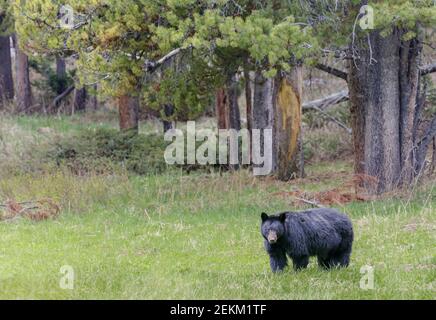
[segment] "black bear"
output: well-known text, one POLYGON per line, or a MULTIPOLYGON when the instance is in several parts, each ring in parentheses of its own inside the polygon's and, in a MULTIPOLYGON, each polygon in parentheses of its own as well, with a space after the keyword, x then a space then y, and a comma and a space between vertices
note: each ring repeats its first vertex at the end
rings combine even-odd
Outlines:
POLYGON ((273 272, 282 271, 287 265, 287 260, 286 253, 292 260, 295 271, 308 266, 310 256, 317 256, 319 265, 326 269, 333 267, 344 267, 348 266, 352 249, 353 235, 353 230, 351 221, 347 216, 334 209, 328 208, 321 208, 297 212, 285 212, 270 216, 265 213, 261 213, 261 233, 265 240, 265 248, 269 255, 270 259, 270 265, 273 272))

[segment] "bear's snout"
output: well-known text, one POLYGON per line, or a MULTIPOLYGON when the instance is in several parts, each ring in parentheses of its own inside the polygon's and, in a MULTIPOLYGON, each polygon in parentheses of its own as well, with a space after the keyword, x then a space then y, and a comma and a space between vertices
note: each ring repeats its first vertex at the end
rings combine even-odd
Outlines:
POLYGON ((267 239, 270 244, 273 244, 277 242, 277 235, 276 231, 273 231, 271 229, 268 233, 267 239))

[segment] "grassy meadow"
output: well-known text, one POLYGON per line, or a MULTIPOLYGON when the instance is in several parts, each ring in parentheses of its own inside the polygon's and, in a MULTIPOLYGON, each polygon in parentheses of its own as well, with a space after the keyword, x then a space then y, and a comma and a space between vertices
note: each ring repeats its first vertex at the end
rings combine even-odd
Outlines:
MULTIPOLYGON (((35 222, 24 218, 0 222, 0 299, 298 299, 436 299, 436 186, 434 176, 409 192, 388 195, 378 199, 334 206, 350 216, 354 224, 355 238, 350 268, 328 271, 319 269, 313 257, 308 269, 296 273, 290 268, 278 276, 271 273, 260 233, 260 213, 295 209, 295 202, 287 193, 297 190, 321 191, 346 185, 352 175, 352 163, 347 160, 310 163, 307 168, 307 178, 285 183, 267 177, 255 179, 248 170, 220 173, 192 172, 188 174, 175 168, 160 174, 138 175, 127 172, 122 168, 109 173, 76 175, 66 167, 47 164, 40 170, 32 170, 33 162, 56 135, 68 135, 89 126, 110 128, 116 125, 110 119, 89 123, 76 116, 71 118, 3 117, 0 126, 0 203, 10 199, 25 201, 32 199, 51 198, 62 207, 58 218, 35 222), (366 290, 359 287, 362 279, 361 267, 371 265, 374 271, 374 288, 366 290), (60 285, 63 275, 60 270, 64 266, 71 266, 74 271, 74 289, 62 289, 60 285)), ((140 132, 157 130, 154 123, 144 123, 140 132)))

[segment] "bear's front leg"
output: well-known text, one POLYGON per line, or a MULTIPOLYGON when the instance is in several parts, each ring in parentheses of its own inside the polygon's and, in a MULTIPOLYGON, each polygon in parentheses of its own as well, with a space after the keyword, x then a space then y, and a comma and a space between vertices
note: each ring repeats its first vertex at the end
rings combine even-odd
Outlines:
POLYGON ((284 270, 284 269, 287 265, 287 259, 286 255, 285 250, 279 247, 272 246, 268 243, 266 241, 265 245, 267 253, 268 252, 270 260, 270 265, 271 269, 274 273, 279 272, 284 270))
POLYGON ((287 260, 286 256, 284 252, 281 253, 269 254, 270 258, 270 265, 273 272, 280 272, 284 270, 284 269, 287 265, 287 260))
POLYGON ((297 271, 303 269, 307 267, 309 262, 309 256, 300 256, 298 257, 294 257, 292 258, 293 262, 293 266, 295 271, 297 271))

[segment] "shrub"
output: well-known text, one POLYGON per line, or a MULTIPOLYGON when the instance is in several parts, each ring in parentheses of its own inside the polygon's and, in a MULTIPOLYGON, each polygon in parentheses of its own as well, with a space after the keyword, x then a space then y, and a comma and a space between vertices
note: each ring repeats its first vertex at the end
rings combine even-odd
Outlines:
POLYGON ((341 128, 337 128, 335 124, 328 124, 321 128, 313 129, 305 128, 303 135, 304 143, 303 150, 305 159, 311 161, 318 162, 316 161, 344 160, 353 155, 352 137, 346 131, 341 128))
POLYGON ((166 164, 164 158, 164 151, 167 144, 164 140, 162 136, 154 135, 134 134, 127 132, 120 132, 115 129, 98 128, 100 129, 89 129, 74 135, 59 138, 47 152, 47 157, 55 161, 57 165, 67 165, 75 174, 83 174, 89 172, 102 173, 111 172, 119 168, 123 168, 130 172, 142 175, 159 173, 166 169, 166 164))

